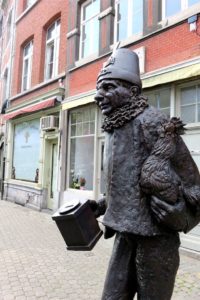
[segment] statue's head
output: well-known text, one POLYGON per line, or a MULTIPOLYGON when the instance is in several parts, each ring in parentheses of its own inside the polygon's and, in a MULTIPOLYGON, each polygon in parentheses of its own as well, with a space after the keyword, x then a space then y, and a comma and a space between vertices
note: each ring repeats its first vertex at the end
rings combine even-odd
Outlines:
POLYGON ((121 107, 130 102, 132 97, 140 93, 142 87, 139 70, 139 60, 137 54, 130 50, 123 48, 115 50, 102 69, 99 74, 97 80, 97 92, 95 96, 95 101, 102 111, 103 114, 108 115, 117 108, 121 107))

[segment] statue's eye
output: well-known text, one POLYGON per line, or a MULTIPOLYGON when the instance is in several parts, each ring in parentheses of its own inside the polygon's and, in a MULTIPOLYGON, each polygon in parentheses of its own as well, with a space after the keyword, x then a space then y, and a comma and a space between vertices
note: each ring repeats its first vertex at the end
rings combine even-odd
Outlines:
POLYGON ((112 85, 107 85, 106 88, 106 90, 113 90, 114 88, 114 86, 112 85))

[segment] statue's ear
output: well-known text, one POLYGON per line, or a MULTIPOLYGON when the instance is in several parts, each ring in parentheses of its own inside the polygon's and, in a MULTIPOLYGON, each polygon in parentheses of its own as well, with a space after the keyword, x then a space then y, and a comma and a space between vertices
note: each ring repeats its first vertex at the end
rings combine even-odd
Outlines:
POLYGON ((139 87, 137 86, 133 86, 130 88, 131 94, 131 96, 135 96, 139 95, 140 91, 139 87))

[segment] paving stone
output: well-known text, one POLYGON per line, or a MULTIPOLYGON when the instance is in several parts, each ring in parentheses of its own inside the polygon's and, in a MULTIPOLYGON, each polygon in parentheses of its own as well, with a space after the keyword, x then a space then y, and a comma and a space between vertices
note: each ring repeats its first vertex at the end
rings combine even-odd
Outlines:
MULTIPOLYGON (((0 300, 54 300, 100 300, 108 263, 111 252, 113 240, 105 240, 101 238, 93 250, 89 252, 79 252, 67 251, 65 244, 50 214, 39 212, 5 201, 0 201, 0 226, 1 230, 0 249, 0 263, 1 267, 0 278, 0 300)), ((177 275, 175 288, 172 300, 200 300, 200 260, 185 256, 182 252, 181 257, 180 267, 177 275)))

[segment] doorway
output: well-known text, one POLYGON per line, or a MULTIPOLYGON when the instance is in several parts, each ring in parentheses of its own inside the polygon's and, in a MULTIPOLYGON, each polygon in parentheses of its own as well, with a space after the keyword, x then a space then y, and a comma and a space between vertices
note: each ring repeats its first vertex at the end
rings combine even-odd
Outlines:
POLYGON ((96 192, 96 198, 99 199, 103 197, 104 194, 105 196, 105 190, 106 190, 104 178, 103 160, 104 154, 104 138, 99 138, 98 143, 98 153, 97 174, 97 178, 96 187, 97 185, 96 192))
POLYGON ((58 174, 58 141, 57 137, 56 139, 47 138, 46 141, 45 162, 45 169, 44 176, 45 186, 47 190, 47 208, 51 210, 53 210, 58 207, 57 206, 58 196, 57 186, 58 174))

